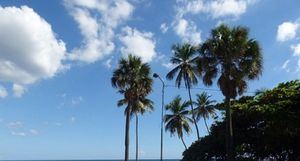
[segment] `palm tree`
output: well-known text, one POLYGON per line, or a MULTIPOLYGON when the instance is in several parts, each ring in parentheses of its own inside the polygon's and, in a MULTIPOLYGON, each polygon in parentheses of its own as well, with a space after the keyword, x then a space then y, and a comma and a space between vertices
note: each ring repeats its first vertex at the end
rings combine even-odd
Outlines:
POLYGON ((141 98, 137 101, 136 105, 134 105, 132 111, 132 115, 135 115, 136 121, 136 130, 135 134, 136 140, 136 161, 138 161, 138 156, 139 152, 138 147, 138 114, 142 114, 142 116, 145 112, 149 111, 149 112, 153 111, 154 107, 153 109, 153 103, 150 99, 144 98, 143 97, 141 98))
POLYGON ((165 129, 166 131, 170 131, 172 137, 175 133, 176 133, 181 140, 185 148, 186 150, 187 148, 183 138, 183 134, 184 132, 188 134, 191 130, 189 123, 194 121, 189 117, 190 110, 186 110, 190 103, 186 101, 182 103, 181 101, 181 97, 180 96, 176 96, 174 100, 167 105, 165 106, 167 110, 171 112, 170 114, 166 114, 165 117, 165 124, 166 122, 165 129))
POLYGON ((231 114, 230 103, 230 99, 235 99, 239 95, 243 94, 247 88, 247 81, 256 79, 262 74, 262 65, 263 61, 259 43, 255 40, 249 38, 249 31, 247 28, 238 26, 231 28, 225 25, 220 25, 220 26, 212 30, 210 36, 200 47, 200 59, 198 63, 200 69, 203 75, 203 81, 205 85, 212 85, 212 80, 218 77, 217 84, 225 97, 227 130, 226 135, 226 142, 227 160, 234 161, 233 136, 233 131, 231 114))
MULTIPOLYGON (((168 80, 172 80, 177 74, 175 83, 178 88, 180 88, 182 80, 183 81, 184 81, 185 86, 188 90, 190 102, 193 102, 192 99, 191 94, 191 90, 190 90, 192 85, 196 85, 198 83, 197 76, 199 76, 199 74, 197 66, 198 57, 196 55, 196 51, 197 51, 195 47, 189 44, 185 44, 181 45, 177 44, 172 47, 173 52, 174 50, 174 55, 175 56, 171 57, 171 63, 176 65, 176 67, 169 72, 166 76, 168 80)), ((192 113, 192 118, 196 129, 198 141, 200 138, 199 132, 198 128, 194 114, 194 110, 193 105, 192 103, 190 105, 192 113)))
POLYGON ((214 115, 215 113, 215 108, 213 104, 216 101, 210 99, 211 96, 206 93, 207 92, 202 92, 201 94, 197 94, 196 96, 197 98, 195 103, 194 101, 194 103, 196 107, 194 113, 195 111, 196 118, 198 122, 202 117, 204 120, 204 122, 207 129, 208 133, 210 133, 206 120, 207 119, 209 119, 210 115, 214 115))
MULTIPOLYGON (((133 114, 138 113, 144 111, 148 107, 152 108, 152 102, 146 98, 148 94, 152 91, 152 82, 150 66, 146 63, 142 63, 141 58, 132 55, 128 55, 128 58, 124 58, 120 59, 118 68, 114 70, 113 75, 111 79, 112 86, 118 89, 118 92, 124 96, 124 98, 118 101, 118 106, 126 105, 125 112, 126 117, 125 130, 125 161, 129 161, 129 137, 130 119, 133 114)), ((136 119, 136 125, 138 124, 136 119)))

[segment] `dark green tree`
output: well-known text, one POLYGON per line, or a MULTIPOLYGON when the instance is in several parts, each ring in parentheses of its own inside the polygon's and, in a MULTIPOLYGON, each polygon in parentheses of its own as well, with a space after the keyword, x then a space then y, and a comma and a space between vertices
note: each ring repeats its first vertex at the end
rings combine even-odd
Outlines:
POLYGON ((186 149, 187 149, 187 147, 185 143, 183 138, 183 134, 184 132, 188 134, 191 130, 189 124, 190 123, 194 122, 193 121, 190 117, 189 119, 189 110, 187 110, 187 108, 190 104, 190 102, 186 101, 182 102, 182 100, 180 96, 176 96, 174 100, 167 105, 166 106, 166 110, 169 111, 170 111, 170 113, 165 115, 165 121, 166 125, 165 126, 165 130, 170 132, 172 137, 176 133, 186 149))
MULTIPOLYGON (((197 84, 198 82, 197 76, 199 76, 199 74, 197 66, 197 62, 198 58, 196 54, 196 50, 197 51, 195 47, 189 44, 185 44, 181 45, 177 44, 172 46, 172 50, 174 53, 173 57, 171 57, 171 63, 175 65, 175 68, 170 71, 167 75, 166 77, 168 80, 172 80, 175 76, 176 78, 175 84, 179 89, 183 80, 185 86, 188 91, 190 102, 192 102, 191 89, 192 86, 197 84)), ((193 122, 195 126, 197 134, 197 138, 200 139, 199 131, 194 113, 194 111, 193 104, 190 104, 192 115, 193 122)))
POLYGON ((240 26, 231 28, 225 25, 220 25, 220 26, 212 30, 210 36, 201 46, 199 50, 200 52, 199 69, 202 73, 203 81, 205 85, 212 85, 213 79, 217 78, 217 84, 225 97, 226 121, 226 139, 227 161, 234 161, 233 136, 233 132, 231 110, 230 105, 231 99, 235 99, 239 95, 243 94, 247 88, 247 81, 256 79, 262 74, 262 65, 263 61, 260 46, 256 40, 249 38, 249 29, 240 26))
MULTIPOLYGON (((150 67, 147 63, 143 63, 140 58, 132 55, 128 55, 128 57, 120 59, 119 62, 118 68, 114 70, 113 75, 111 79, 112 86, 118 89, 118 92, 123 95, 123 99, 118 101, 118 106, 126 105, 125 112, 126 117, 125 130, 125 161, 129 161, 129 139, 130 117, 136 113, 136 135, 137 133, 138 120, 137 115, 138 113, 142 113, 148 109, 152 109, 152 101, 146 98, 152 90, 152 83, 153 81, 151 75, 151 71, 150 67)), ((136 146, 138 148, 138 141, 136 146)), ((138 150, 136 151, 138 154, 138 150)), ((135 156, 138 157, 138 155, 135 156)), ((136 138, 137 139, 137 134, 136 138)))
MULTIPOLYGON (((235 101, 232 101, 232 115, 234 128, 235 150, 235 158, 240 161, 261 161, 265 160, 276 161, 295 161, 300 160, 300 94, 300 81, 298 80, 279 84, 275 89, 265 90, 257 95, 253 96, 245 96, 235 101)), ((192 144, 190 148, 184 152, 183 161, 196 161, 225 160, 226 155, 225 146, 225 129, 226 123, 223 119, 215 122, 212 126, 210 135, 204 137, 192 144)), ((222 109, 225 105, 222 103, 217 105, 222 109)))
POLYGON ((210 133, 206 120, 210 118, 211 115, 215 115, 215 108, 213 104, 215 101, 214 100, 210 100, 211 95, 210 97, 206 92, 202 92, 201 94, 197 94, 196 97, 197 97, 195 102, 194 103, 196 107, 195 110, 194 110, 197 121, 199 121, 202 117, 204 120, 204 122, 207 129, 208 133, 210 133))

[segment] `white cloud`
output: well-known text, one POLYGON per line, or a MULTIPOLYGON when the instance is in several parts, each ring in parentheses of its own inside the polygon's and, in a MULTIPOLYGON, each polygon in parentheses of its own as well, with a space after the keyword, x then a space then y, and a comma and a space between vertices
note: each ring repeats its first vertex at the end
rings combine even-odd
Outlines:
POLYGON ((16 136, 20 136, 24 137, 28 135, 24 132, 16 132, 12 131, 11 134, 16 136))
POLYGON ((291 49, 293 50, 293 56, 300 56, 300 43, 296 45, 291 45, 291 49))
POLYGON ((166 23, 162 23, 160 27, 160 30, 163 32, 161 33, 166 33, 167 32, 169 28, 166 23))
POLYGON ((73 18, 78 23, 83 39, 82 46, 73 50, 71 56, 70 54, 70 59, 83 61, 89 63, 91 63, 101 59, 105 56, 111 54, 115 47, 115 45, 113 41, 114 37, 114 29, 119 25, 128 19, 133 11, 134 7, 130 3, 125 0, 104 0, 100 1, 94 0, 79 0, 69 1, 65 0, 65 4, 73 18))
POLYGON ((6 90, 3 86, 0 85, 0 98, 5 98, 8 94, 6 90))
POLYGON ((283 23, 278 26, 277 33, 277 41, 283 42, 289 40, 290 40, 296 37, 297 30, 299 29, 300 25, 299 23, 289 22, 285 22, 283 23))
POLYGON ((23 127, 23 123, 19 121, 15 121, 17 122, 9 122, 7 125, 8 128, 13 129, 17 129, 23 127))
POLYGON ((247 8, 251 5, 255 3, 260 0, 213 0, 215 1, 209 0, 177 0, 175 7, 176 13, 175 18, 172 24, 173 29, 178 36, 185 42, 196 44, 201 42, 201 30, 199 30, 196 24, 191 20, 191 16, 187 18, 187 16, 193 15, 205 14, 214 19, 226 18, 235 19, 239 18, 243 14, 247 11, 247 8))
POLYGON ((71 99, 71 104, 73 105, 77 105, 83 101, 83 97, 81 96, 76 97, 71 99))
POLYGON ((291 45, 291 49, 293 50, 293 56, 297 58, 298 60, 296 71, 299 72, 300 70, 300 43, 296 45, 291 45))
POLYGON ((281 67, 281 69, 287 70, 285 71, 288 72, 290 71, 288 67, 288 65, 290 61, 291 60, 286 60, 281 67))
POLYGON ((141 57, 144 62, 150 62, 157 54, 155 50, 156 41, 153 39, 153 33, 149 32, 141 32, 136 29, 131 28, 127 26, 122 29, 122 33, 119 37, 120 41, 122 42, 124 46, 121 49, 122 54, 124 55, 131 54, 141 57))
POLYGON ((26 6, 23 6, 19 8, 15 7, 0 7, 0 49, 0 81, 24 85, 35 83, 38 80, 50 78, 54 76, 66 67, 63 63, 66 55, 66 50, 64 42, 56 38, 55 34, 52 30, 51 25, 48 23, 32 9, 26 6))
POLYGON ((246 12, 248 6, 253 4, 257 2, 259 0, 216 0, 212 1, 206 0, 177 0, 178 5, 177 10, 177 16, 183 17, 186 14, 198 14, 203 13, 207 14, 213 18, 215 19, 217 18, 221 18, 228 17, 237 18, 246 12))
POLYGON ((175 67, 175 65, 170 62, 166 63, 162 63, 162 67, 163 66, 168 69, 171 69, 175 67))
POLYGON ((110 58, 106 60, 104 64, 106 68, 111 69, 112 65, 112 61, 114 57, 110 57, 110 58))
POLYGON ((26 89, 24 86, 17 84, 13 84, 13 88, 14 96, 17 97, 23 97, 21 96, 25 93, 26 89))
POLYGON ((183 42, 188 42, 193 44, 197 44, 201 42, 201 31, 198 31, 197 27, 193 21, 189 21, 183 18, 179 18, 181 19, 176 20, 173 25, 173 28, 176 34, 181 38, 183 42))

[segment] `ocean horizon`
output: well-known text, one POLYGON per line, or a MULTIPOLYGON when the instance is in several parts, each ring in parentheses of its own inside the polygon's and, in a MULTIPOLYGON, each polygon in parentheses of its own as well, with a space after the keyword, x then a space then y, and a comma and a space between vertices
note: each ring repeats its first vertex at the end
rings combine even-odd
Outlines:
MULTIPOLYGON (((38 160, 0 160, 1 161, 122 161, 125 159, 59 159, 51 160, 43 159, 45 160, 41 159, 36 159, 38 160)), ((139 159, 139 161, 160 161, 160 159, 139 159)), ((165 161, 180 161, 180 159, 162 159, 165 161)), ((130 161, 135 161, 135 159, 130 159, 130 161)))

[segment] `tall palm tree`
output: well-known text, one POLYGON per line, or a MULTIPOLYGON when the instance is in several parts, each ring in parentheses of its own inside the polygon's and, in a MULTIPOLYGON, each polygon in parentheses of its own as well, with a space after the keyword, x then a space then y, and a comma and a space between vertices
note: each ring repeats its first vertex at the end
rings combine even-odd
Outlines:
POLYGON ((256 79, 261 75, 263 60, 259 43, 256 40, 249 38, 249 29, 240 26, 231 28, 225 25, 220 25, 220 26, 212 30, 210 37, 200 46, 200 61, 198 62, 199 68, 202 71, 203 81, 205 85, 212 85, 212 80, 217 78, 217 84, 225 97, 227 130, 226 135, 226 142, 227 160, 234 161, 233 131, 231 114, 230 103, 230 99, 235 99, 239 95, 243 94, 247 88, 247 81, 256 79))
MULTIPOLYGON (((173 64, 177 66, 169 72, 166 76, 168 80, 172 80, 176 75, 176 79, 175 83, 178 88, 181 86, 181 82, 184 81, 185 86, 188 90, 190 102, 193 102, 192 100, 191 93, 191 89, 192 85, 196 85, 198 83, 197 76, 199 76, 199 74, 197 66, 198 56, 195 55, 197 51, 195 47, 189 44, 185 44, 181 45, 177 44, 178 45, 173 45, 172 49, 174 53, 174 55, 170 60, 172 64, 173 64)), ((198 141, 200 138, 199 131, 194 113, 194 111, 193 104, 191 103, 190 105, 192 113, 192 118, 196 129, 198 141)))
POLYGON ((121 100, 118 101, 118 106, 126 105, 125 112, 126 117, 125 130, 125 161, 129 161, 129 137, 130 119, 133 114, 138 113, 142 111, 147 107, 152 107, 152 102, 146 98, 152 90, 152 82, 150 66, 146 63, 142 63, 141 58, 132 55, 128 55, 128 57, 120 59, 118 68, 114 70, 113 75, 111 79, 112 86, 118 89, 118 92, 124 96, 121 100))
POLYGON ((135 131, 136 142, 136 161, 138 161, 139 150, 138 145, 139 145, 138 138, 138 114, 144 115, 143 114, 148 111, 150 112, 153 111, 154 107, 153 109, 153 102, 149 99, 142 97, 141 99, 140 97, 136 104, 135 106, 134 104, 132 111, 132 115, 135 115, 136 125, 135 123, 136 127, 136 133, 135 131))
POLYGON ((167 105, 165 106, 167 111, 170 111, 170 114, 166 114, 165 117, 165 124, 166 122, 165 129, 166 131, 170 131, 172 137, 176 133, 181 140, 185 148, 186 150, 187 148, 183 138, 183 134, 184 132, 188 134, 191 130, 189 123, 194 121, 189 117, 189 115, 190 111, 186 109, 189 105, 191 103, 187 101, 181 102, 181 98, 180 96, 176 96, 174 100, 167 105))
POLYGON ((205 92, 200 93, 202 94, 197 94, 196 96, 197 98, 195 102, 194 103, 196 107, 194 112, 197 120, 198 122, 202 117, 204 120, 204 122, 207 129, 208 133, 210 133, 206 120, 207 119, 209 119, 210 115, 214 115, 215 113, 215 108, 213 104, 213 103, 217 102, 214 100, 210 100, 210 97, 212 97, 205 92))

